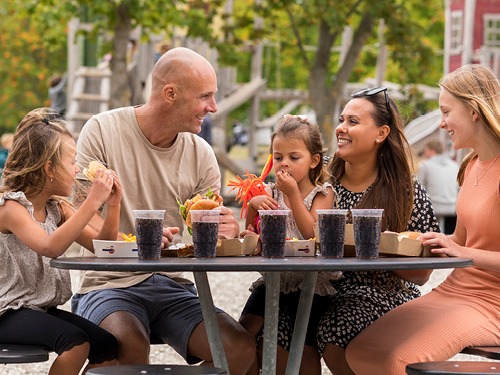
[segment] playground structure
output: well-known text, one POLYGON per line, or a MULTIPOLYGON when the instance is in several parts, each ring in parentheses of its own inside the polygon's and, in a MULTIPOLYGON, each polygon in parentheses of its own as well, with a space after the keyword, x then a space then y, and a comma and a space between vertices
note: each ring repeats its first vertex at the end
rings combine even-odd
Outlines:
MULTIPOLYGON (((218 111, 212 117, 213 147, 223 173, 227 170, 234 174, 242 175, 247 167, 252 172, 257 172, 262 165, 259 159, 259 140, 265 139, 264 143, 269 140, 269 135, 273 127, 285 113, 294 113, 308 103, 308 91, 282 88, 270 90, 263 76, 263 44, 259 43, 251 47, 252 59, 250 81, 242 83, 236 81, 236 68, 218 65, 218 52, 208 47, 206 43, 198 39, 190 39, 177 35, 168 42, 171 47, 183 46, 195 50, 209 60, 216 70, 218 79, 218 90, 217 95, 218 111), (228 157, 226 144, 227 140, 228 116, 231 111, 250 101, 248 117, 248 158, 241 165, 228 157), (261 101, 275 100, 285 104, 269 118, 259 119, 261 101)), ((68 110, 66 115, 72 126, 72 131, 77 135, 83 125, 92 115, 109 109, 111 72, 108 63, 105 59, 95 67, 80 66, 80 49, 75 41, 78 30, 92 28, 89 24, 80 23, 77 18, 70 22, 68 29, 68 110)), ((128 65, 129 82, 132 90, 131 105, 143 104, 149 93, 150 77, 158 44, 164 41, 162 37, 152 37, 145 43, 140 41, 140 31, 135 30, 130 37, 133 42, 128 65)), ((346 102, 351 92, 366 86, 385 85, 389 87, 392 96, 396 99, 404 99, 405 88, 392 83, 383 81, 386 61, 386 53, 381 53, 376 71, 378 76, 363 83, 350 83, 345 88, 343 96, 346 102)), ((437 89, 418 84, 418 88, 426 99, 437 99, 437 89)), ((350 44, 351 31, 346 28, 343 47, 337 53, 344 54, 350 44)), ((384 28, 383 21, 379 27, 384 28)))
MULTIPOLYGON (((238 175, 244 174, 246 168, 257 173, 262 165, 259 159, 259 140, 267 137, 259 137, 259 133, 269 134, 273 127, 285 113, 294 113, 308 103, 308 91, 280 88, 271 90, 263 76, 263 43, 257 43, 250 48, 252 56, 250 82, 236 82, 236 68, 218 65, 218 52, 208 47, 206 43, 198 39, 189 39, 181 35, 176 35, 169 42, 171 47, 183 46, 195 50, 209 60, 217 71, 219 89, 217 93, 218 112, 212 116, 213 147, 223 174, 226 170, 238 175), (248 159, 239 164, 228 156, 226 146, 229 113, 245 103, 250 103, 248 115, 248 159), (272 116, 263 119, 259 117, 261 101, 274 100, 284 104, 272 116)), ((446 20, 444 58, 446 72, 466 63, 477 62, 487 64, 500 74, 500 3, 483 0, 455 0, 446 2, 445 14, 446 20)), ((76 19, 70 22, 68 29, 68 109, 67 116, 77 134, 87 119, 94 114, 109 109, 111 72, 106 61, 95 67, 80 66, 79 48, 75 40, 78 30, 92 28, 90 24, 81 23, 76 19)), ((128 70, 130 86, 132 90, 131 105, 143 103, 148 94, 149 78, 158 44, 164 41, 162 36, 152 36, 148 42, 141 42, 140 29, 135 29, 130 36, 131 44, 128 70)), ((348 83, 344 89, 342 101, 347 101, 351 92, 363 87, 388 86, 391 97, 397 100, 404 100, 407 92, 418 90, 425 100, 437 100, 439 88, 422 85, 404 86, 384 81, 387 53, 383 38, 384 21, 379 22, 379 36, 378 47, 380 51, 376 69, 376 76, 361 83, 348 83)), ((434 112, 409 124, 406 130, 410 141, 418 153, 423 144, 430 138, 445 139, 438 128, 439 114, 434 112)), ((343 43, 335 52, 344 55, 352 41, 351 29, 347 27, 344 32, 343 43)), ((331 154, 335 149, 335 144, 327 145, 331 154)), ((262 20, 255 20, 256 28, 262 20)))

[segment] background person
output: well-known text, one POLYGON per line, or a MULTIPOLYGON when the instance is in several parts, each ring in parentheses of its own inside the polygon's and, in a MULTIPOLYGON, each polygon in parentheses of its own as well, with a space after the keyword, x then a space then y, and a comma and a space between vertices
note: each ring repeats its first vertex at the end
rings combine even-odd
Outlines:
MULTIPOLYGON (((396 105, 389 96, 385 87, 357 91, 343 109, 336 130, 338 149, 331 161, 329 167, 337 204, 339 209, 364 208, 384 208, 382 230, 424 232, 428 230, 439 230, 429 197, 420 183, 412 174, 410 147, 403 133, 403 122, 396 105)), ((327 310, 320 319, 317 334, 317 351, 305 351, 300 373, 311 374, 310 369, 316 368, 321 354, 328 368, 336 375, 353 374, 345 359, 345 348, 361 331, 390 310, 421 295, 417 285, 423 285, 429 278, 432 270, 403 270, 399 271, 344 271, 340 278, 331 282, 336 292, 331 296, 327 310)), ((291 317, 281 315, 280 320, 280 331, 279 353, 283 358, 287 358, 292 335, 291 317)))
POLYGON ((425 187, 430 198, 440 226, 441 232, 448 234, 453 233, 456 223, 456 214, 455 209, 458 192, 458 186, 456 179, 459 169, 459 164, 443 151, 443 146, 441 142, 437 141, 430 141, 425 145, 423 153, 423 159, 417 173, 419 179, 425 187))
MULTIPOLYGON (((209 188, 219 193, 221 180, 220 171, 212 148, 198 134, 206 115, 217 110, 215 96, 217 81, 214 69, 204 57, 186 48, 174 48, 163 54, 153 69, 152 93, 144 106, 119 108, 93 116, 84 126, 78 140, 78 163, 85 167, 91 160, 99 160, 123 177, 124 192, 119 228, 126 233, 135 233, 133 209, 166 209, 165 222, 173 227, 164 228, 163 247, 182 239, 179 230, 184 225, 175 198, 183 202, 199 193, 204 194, 209 188)), ((179 273, 111 272, 88 272, 83 273, 81 285, 73 299, 73 310, 111 332, 117 337, 120 346, 119 359, 120 364, 148 364, 150 337, 155 337, 170 345, 189 363, 204 361, 211 364, 212 359, 200 305, 194 286, 179 273)), ((255 344, 246 330, 227 314, 218 309, 217 318, 231 374, 244 374, 256 357, 255 344)), ((230 238, 239 236, 239 225, 230 209, 222 206, 218 235, 230 238)))
POLYGON ((479 346, 500 345, 500 246, 498 230, 500 226, 500 124, 498 117, 500 110, 500 83, 491 70, 483 65, 466 65, 444 76, 439 83, 441 88, 438 102, 443 116, 440 125, 450 136, 455 149, 468 148, 474 150, 463 159, 458 177, 461 186, 457 201, 457 227, 451 236, 430 232, 420 235, 424 245, 436 246, 432 253, 473 259, 474 266, 454 269, 444 282, 427 294, 389 312, 361 333, 348 347, 347 356, 350 365, 357 374, 399 375, 404 373, 406 365, 414 362, 447 360, 468 346, 479 346))
POLYGON ((208 114, 204 117, 200 133, 197 134, 204 139, 209 145, 212 145, 212 121, 211 116, 212 115, 208 114))
POLYGON ((11 133, 5 133, 1 136, 0 141, 0 179, 2 175, 2 174, 8 155, 9 152, 12 147, 13 137, 14 135, 11 133))
POLYGON ((103 329, 79 316, 57 308, 71 298, 71 281, 69 271, 52 268, 49 263, 50 259, 61 256, 74 241, 93 250, 92 239, 116 239, 118 231, 121 191, 121 186, 117 177, 110 172, 99 171, 86 199, 76 213, 68 202, 60 198, 71 194, 76 174, 79 170, 75 163, 76 146, 72 136, 66 127, 66 123, 44 109, 29 112, 17 127, 12 150, 6 164, 2 186, 0 190, 0 261, 3 266, 0 275, 0 336, 3 343, 13 344, 42 345, 59 354, 50 367, 49 374, 79 374, 87 359, 90 367, 114 364, 118 353, 118 346, 115 338, 103 329), (87 225, 100 206, 105 203, 108 208, 102 229, 98 232, 87 225))
POLYGON ((66 95, 66 90, 67 78, 66 73, 62 75, 56 75, 51 78, 49 82, 48 96, 50 101, 50 108, 57 113, 59 117, 64 118, 66 111, 67 100, 66 95))

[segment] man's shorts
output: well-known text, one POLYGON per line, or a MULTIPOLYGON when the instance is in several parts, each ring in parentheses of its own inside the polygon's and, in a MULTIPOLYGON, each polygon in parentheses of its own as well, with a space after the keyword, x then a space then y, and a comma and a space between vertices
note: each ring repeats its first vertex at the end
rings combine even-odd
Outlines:
MULTIPOLYGON (((75 294, 72 299, 72 311, 99 325, 107 316, 115 312, 124 311, 131 313, 137 317, 143 324, 150 336, 161 340, 179 353, 188 363, 193 364, 201 361, 200 359, 187 355, 187 348, 189 339, 193 330, 203 319, 201 307, 194 285, 188 284, 180 284, 168 277, 159 274, 155 274, 138 284, 130 287, 98 290, 83 294, 75 294)), ((222 313, 221 309, 216 308, 216 313, 222 313)))

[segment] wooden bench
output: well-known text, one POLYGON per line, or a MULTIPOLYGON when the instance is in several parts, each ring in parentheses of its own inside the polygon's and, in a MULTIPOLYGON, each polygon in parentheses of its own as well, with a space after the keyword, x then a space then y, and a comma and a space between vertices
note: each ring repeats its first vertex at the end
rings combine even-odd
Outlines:
POLYGON ((49 350, 42 346, 17 345, 5 344, 0 344, 0 363, 4 364, 23 363, 43 362, 49 360, 49 350))
POLYGON ((440 362, 423 362, 410 364, 406 366, 406 375, 452 375, 456 374, 471 375, 500 374, 500 364, 495 362, 471 361, 444 361, 440 362))
MULTIPOLYGON (((409 364, 406 368, 406 374, 411 375, 448 375, 455 374, 472 375, 495 374, 500 374, 500 363, 495 362, 475 361, 444 361, 440 362, 425 362, 409 364)), ((462 350, 462 354, 472 355, 494 360, 500 360, 500 347, 496 346, 483 346, 481 347, 468 347, 462 350)))
POLYGON ((500 347, 498 346, 483 346, 479 347, 468 347, 464 349, 463 349, 461 353, 466 354, 478 356, 485 358, 496 360, 500 360, 500 347))
POLYGON ((156 365, 123 365, 103 367, 91 369, 87 371, 87 375, 138 375, 142 374, 155 375, 222 375, 226 374, 225 370, 218 368, 213 368, 201 366, 179 365, 162 365, 158 364, 156 365))

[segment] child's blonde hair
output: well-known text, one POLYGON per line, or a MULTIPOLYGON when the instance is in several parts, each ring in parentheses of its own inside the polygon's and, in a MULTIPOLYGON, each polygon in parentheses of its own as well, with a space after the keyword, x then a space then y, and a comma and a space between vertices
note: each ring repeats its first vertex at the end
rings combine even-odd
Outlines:
POLYGON ((47 108, 39 108, 28 113, 18 125, 14 137, 12 148, 7 159, 3 173, 2 185, 0 192, 17 191, 23 191, 27 196, 40 193, 45 185, 47 177, 43 167, 48 161, 52 162, 54 169, 61 165, 64 137, 72 137, 65 121, 57 117, 56 113, 47 108))
POLYGON ((330 176, 323 162, 324 153, 323 149, 324 145, 322 135, 318 125, 309 122, 307 118, 300 116, 287 114, 279 121, 271 137, 271 143, 270 152, 273 153, 272 145, 276 135, 285 139, 292 138, 302 140, 313 157, 315 155, 320 155, 320 160, 318 164, 315 168, 310 170, 309 175, 310 181, 315 185, 320 185, 327 181, 330 176))

